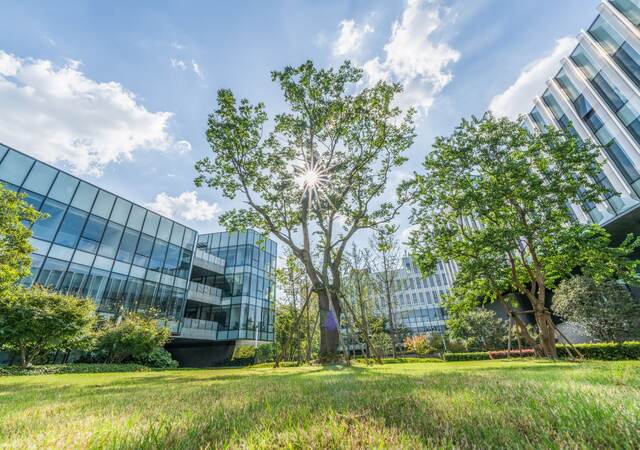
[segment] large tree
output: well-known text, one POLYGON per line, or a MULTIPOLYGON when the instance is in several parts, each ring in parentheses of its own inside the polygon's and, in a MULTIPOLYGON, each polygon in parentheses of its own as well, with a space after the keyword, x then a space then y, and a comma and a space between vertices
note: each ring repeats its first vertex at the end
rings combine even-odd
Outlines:
MULTIPOLYGON (((598 279, 613 278, 635 281, 637 263, 628 257, 639 244, 630 236, 620 247, 611 247, 608 232, 596 225, 584 225, 572 221, 567 205, 601 201, 606 189, 594 181, 602 170, 598 160, 599 148, 587 141, 579 141, 571 133, 550 129, 534 134, 528 133, 519 122, 487 116, 463 120, 450 137, 438 137, 424 164, 424 171, 408 183, 415 198, 412 220, 418 229, 412 235, 411 246, 423 271, 430 271, 438 260, 456 260, 459 270, 449 304, 455 310, 476 307, 480 303, 502 300, 507 293, 516 292, 526 297, 532 306, 540 337, 539 353, 555 358, 555 329, 546 303, 548 291, 554 288, 557 282, 576 270, 598 279)), ((532 343, 525 326, 517 313, 513 316, 524 337, 532 343)))
POLYGON ((328 360, 337 359, 340 313, 340 266, 348 242, 359 230, 375 227, 394 219, 401 205, 382 201, 392 170, 406 162, 403 153, 414 140, 413 110, 404 113, 392 103, 402 88, 397 84, 382 82, 360 89, 364 73, 347 62, 336 69, 318 69, 309 61, 299 66, 273 72, 271 78, 280 85, 288 110, 275 116, 272 131, 265 136, 264 129, 268 119, 263 103, 253 105, 245 98, 238 102, 230 90, 219 90, 217 110, 209 116, 207 138, 214 156, 198 161, 196 184, 220 189, 226 197, 233 199, 239 196, 245 203, 245 207, 231 210, 221 216, 220 222, 229 229, 255 228, 280 240, 302 263, 319 299, 321 336, 320 359, 328 360))
POLYGON ((20 279, 29 275, 31 261, 30 256, 32 249, 28 240, 31 236, 30 226, 41 216, 38 212, 23 200, 24 194, 20 194, 7 189, 0 185, 0 295, 15 284, 20 279))

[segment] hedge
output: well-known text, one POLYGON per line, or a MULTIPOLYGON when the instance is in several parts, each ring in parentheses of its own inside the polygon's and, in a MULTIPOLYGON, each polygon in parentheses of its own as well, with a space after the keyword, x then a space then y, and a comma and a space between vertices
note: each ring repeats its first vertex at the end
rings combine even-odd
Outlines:
MULTIPOLYGON (((635 360, 640 359, 640 341, 631 341, 622 343, 607 343, 577 344, 574 345, 582 354, 586 359, 609 360, 635 360)), ((564 348, 569 346, 561 344, 557 346, 558 355, 562 357, 567 356, 567 352, 564 348)))
POLYGON ((80 373, 96 373, 119 372, 139 372, 148 371, 153 370, 146 366, 138 364, 105 364, 83 363, 74 363, 70 364, 38 365, 24 368, 20 366, 0 366, 0 376, 27 375, 69 374, 80 373))
MULTIPOLYGON (((604 343, 582 344, 573 344, 586 359, 601 360, 631 360, 640 359, 640 342, 635 341, 620 343, 604 343)), ((447 361, 471 361, 476 360, 499 359, 507 357, 507 350, 502 351, 486 352, 454 353, 445 353, 443 358, 447 361)), ((511 350, 511 357, 519 357, 534 356, 532 349, 525 349, 521 351, 515 350, 511 350)), ((560 358, 569 356, 565 348, 570 346, 558 343, 557 348, 558 355, 560 358)))

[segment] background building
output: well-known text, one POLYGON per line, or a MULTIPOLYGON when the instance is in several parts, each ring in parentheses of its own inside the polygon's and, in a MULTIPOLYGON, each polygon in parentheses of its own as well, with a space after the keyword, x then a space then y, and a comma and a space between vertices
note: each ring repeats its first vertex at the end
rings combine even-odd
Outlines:
POLYGON ((547 81, 547 89, 538 97, 534 98, 534 106, 525 120, 525 126, 531 131, 548 126, 567 128, 571 123, 573 132, 582 140, 590 139, 603 145, 602 159, 605 165, 597 180, 601 184, 612 191, 597 204, 585 202, 580 205, 571 205, 572 212, 579 221, 598 223, 607 228, 616 241, 621 241, 629 232, 638 233, 640 216, 639 202, 640 188, 640 7, 637 0, 610 0, 601 3, 598 8, 599 14, 589 28, 578 35, 579 43, 570 56, 561 60, 561 68, 554 78, 547 81))
POLYGON ((90 297, 96 302, 98 311, 106 316, 126 311, 146 311, 153 309, 166 319, 175 337, 169 348, 178 360, 189 365, 209 365, 231 353, 237 342, 247 339, 255 341, 273 341, 274 276, 277 248, 275 242, 262 238, 251 230, 241 233, 215 233, 198 236, 196 231, 17 151, 0 144, 0 182, 7 188, 24 193, 28 203, 50 217, 38 221, 33 225, 31 243, 33 247, 31 277, 22 281, 27 285, 38 283, 65 293, 90 297))
MULTIPOLYGON (((402 258, 402 267, 398 269, 392 278, 394 280, 393 299, 394 324, 398 327, 402 326, 408 328, 412 334, 422 334, 434 332, 442 334, 445 330, 446 312, 441 304, 442 296, 448 292, 452 286, 455 276, 455 266, 451 263, 439 262, 434 273, 427 277, 422 277, 418 269, 413 263, 410 257, 406 256, 402 258)), ((386 300, 380 296, 376 301, 377 309, 386 316, 387 312, 386 300)))

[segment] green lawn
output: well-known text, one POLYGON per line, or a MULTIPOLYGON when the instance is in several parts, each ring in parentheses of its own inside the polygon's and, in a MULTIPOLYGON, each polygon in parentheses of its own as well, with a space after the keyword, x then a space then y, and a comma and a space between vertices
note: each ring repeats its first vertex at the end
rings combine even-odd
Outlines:
POLYGON ((0 446, 7 448, 239 448, 366 448, 377 447, 410 448, 438 447, 565 448, 640 448, 640 361, 624 362, 556 363, 545 361, 500 361, 398 364, 368 367, 313 367, 274 369, 181 370, 156 372, 0 377, 0 446))

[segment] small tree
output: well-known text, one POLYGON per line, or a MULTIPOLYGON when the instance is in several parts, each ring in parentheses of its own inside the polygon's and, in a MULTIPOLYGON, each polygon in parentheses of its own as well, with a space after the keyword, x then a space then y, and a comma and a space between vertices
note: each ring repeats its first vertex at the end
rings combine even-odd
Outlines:
POLYGON ((23 200, 25 194, 19 194, 7 189, 0 185, 0 294, 10 288, 20 279, 29 275, 30 265, 30 254, 32 250, 28 240, 31 236, 30 226, 42 215, 23 200))
POLYGON ((597 339, 606 342, 614 341, 619 342, 640 338, 640 302, 631 295, 627 287, 615 281, 608 281, 597 284, 591 278, 584 276, 575 276, 561 282, 554 294, 552 306, 553 312, 564 319, 581 326, 592 336, 597 339))
POLYGON ((458 339, 464 342, 467 350, 484 350, 482 351, 494 350, 503 348, 507 339, 508 327, 506 321, 498 318, 495 312, 487 309, 476 309, 459 314, 450 316, 447 322, 447 328, 452 339, 458 339))
POLYGON ((417 335, 416 336, 408 337, 404 339, 404 344, 407 350, 420 356, 425 356, 430 353, 436 350, 430 346, 430 342, 426 335, 417 335))
MULTIPOLYGON (((611 247, 609 234, 599 226, 574 223, 567 211, 567 205, 599 201, 607 190, 595 182, 602 169, 597 159, 600 149, 589 141, 579 141, 569 132, 548 129, 540 133, 529 134, 518 122, 495 118, 488 114, 481 119, 463 120, 451 137, 439 137, 424 162, 425 173, 418 175, 404 186, 411 186, 415 201, 412 221, 418 227, 411 237, 411 246, 422 272, 431 272, 439 260, 455 260, 459 268, 454 287, 457 310, 473 310, 483 303, 503 300, 507 293, 520 292, 531 303, 540 337, 538 352, 549 357, 556 357, 555 330, 547 305, 547 293, 578 267, 584 273, 599 279, 618 278, 633 282, 637 280, 636 268, 639 262, 630 257, 640 242, 630 236, 620 247, 611 247)), ((514 318, 524 337, 530 341, 525 325, 515 313, 514 318)))
POLYGON ((116 321, 110 320, 104 322, 102 328, 97 332, 96 351, 98 358, 110 363, 118 363, 132 361, 144 363, 145 359, 155 351, 162 347, 170 340, 171 334, 168 328, 159 324, 157 319, 151 315, 144 315, 137 313, 126 313, 116 321))
POLYGON ((36 285, 30 288, 14 287, 9 295, 0 295, 0 348, 19 353, 22 366, 29 366, 37 358, 59 350, 84 349, 90 345, 92 333, 92 327, 96 320, 95 305, 92 300, 61 294, 36 285))

